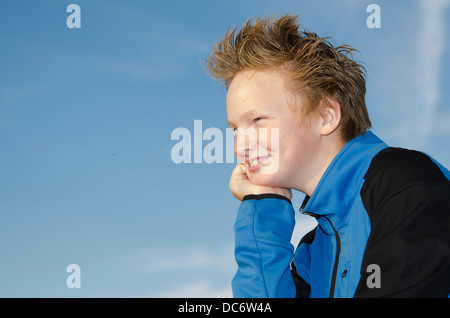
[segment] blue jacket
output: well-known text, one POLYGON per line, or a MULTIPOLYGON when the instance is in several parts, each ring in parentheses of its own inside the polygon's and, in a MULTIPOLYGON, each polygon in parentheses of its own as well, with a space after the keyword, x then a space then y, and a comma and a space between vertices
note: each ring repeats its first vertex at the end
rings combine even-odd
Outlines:
POLYGON ((389 147, 370 131, 347 143, 330 164, 311 196, 305 198, 300 211, 316 218, 318 224, 315 229, 303 237, 295 252, 290 242, 295 223, 294 210, 289 199, 276 194, 246 195, 240 205, 235 225, 235 257, 239 268, 232 282, 234 297, 448 297, 450 288, 450 172, 425 154, 416 151, 389 147))

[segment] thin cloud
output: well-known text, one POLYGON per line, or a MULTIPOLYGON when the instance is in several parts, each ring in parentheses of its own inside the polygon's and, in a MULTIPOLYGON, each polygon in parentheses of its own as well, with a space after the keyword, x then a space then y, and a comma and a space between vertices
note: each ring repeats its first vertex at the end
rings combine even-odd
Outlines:
POLYGON ((204 246, 181 246, 174 249, 149 249, 141 251, 125 257, 125 261, 132 270, 140 275, 150 277, 168 277, 165 284, 152 289, 150 293, 144 295, 143 297, 153 297, 176 298, 182 297, 197 298, 223 298, 232 297, 231 284, 231 280, 237 268, 234 259, 233 250, 233 246, 217 248, 208 248, 204 246))
POLYGON ((199 281, 195 282, 182 286, 178 286, 175 288, 170 288, 161 291, 156 294, 153 293, 149 295, 149 297, 160 298, 232 298, 231 283, 227 286, 223 286, 215 287, 211 282, 204 280, 199 281))
POLYGON ((7 106, 25 100, 30 99, 43 93, 47 92, 54 87, 54 84, 50 82, 43 83, 39 83, 34 85, 23 86, 16 89, 12 91, 8 91, 1 94, 0 101, 0 106, 7 106))
POLYGON ((233 252, 233 247, 220 248, 216 249, 210 249, 200 246, 192 246, 178 249, 176 254, 171 249, 169 252, 165 250, 146 250, 138 252, 128 257, 128 262, 137 272, 144 273, 167 272, 177 272, 188 271, 188 272, 209 270, 214 271, 223 271, 231 273, 235 270, 235 266, 233 252))
POLYGON ((151 82, 168 80, 182 77, 189 74, 188 69, 190 63, 197 63, 198 59, 206 55, 210 48, 209 43, 200 39, 193 37, 169 37, 161 33, 152 32, 154 33, 148 33, 137 38, 137 42, 142 42, 152 46, 151 49, 142 45, 136 45, 143 51, 148 51, 147 58, 136 60, 112 59, 99 61, 99 67, 103 70, 116 73, 121 75, 139 80, 149 81, 151 82))
POLYGON ((178 52, 181 54, 185 55, 188 53, 193 55, 204 54, 209 53, 212 47, 211 41, 207 41, 200 38, 194 36, 190 34, 176 35, 171 34, 170 37, 166 34, 156 31, 151 31, 135 36, 136 40, 145 43, 164 48, 167 52, 178 52))
POLYGON ((155 60, 150 58, 146 61, 116 60, 101 61, 99 65, 100 69, 118 74, 135 79, 153 82, 176 78, 185 75, 186 72, 182 65, 175 65, 175 63, 159 58, 157 62, 151 62, 155 60))
MULTIPOLYGON (((403 146, 426 151, 432 147, 432 138, 439 136, 448 136, 450 132, 449 121, 450 113, 439 107, 441 102, 442 90, 442 76, 441 69, 443 69, 445 51, 448 46, 448 24, 445 20, 446 11, 450 4, 450 0, 439 0, 431 1, 419 0, 413 9, 413 13, 408 19, 416 19, 417 23, 412 25, 409 33, 412 38, 406 39, 405 44, 412 43, 413 47, 399 48, 401 54, 398 61, 383 71, 390 80, 386 82, 391 86, 386 88, 387 103, 393 106, 387 113, 390 124, 383 126, 379 130, 380 135, 391 145, 399 144, 403 146)), ((390 39, 398 43, 398 37, 390 39)))
POLYGON ((427 138, 433 134, 433 130, 436 129, 435 124, 438 120, 439 114, 437 113, 441 95, 441 72, 444 53, 448 36, 445 18, 445 13, 450 4, 450 1, 444 0, 426 1, 422 0, 420 3, 420 11, 423 12, 422 21, 422 28, 420 36, 419 49, 419 55, 420 67, 419 71, 420 83, 420 92, 422 104, 422 111, 419 117, 419 124, 417 128, 420 134, 427 138))

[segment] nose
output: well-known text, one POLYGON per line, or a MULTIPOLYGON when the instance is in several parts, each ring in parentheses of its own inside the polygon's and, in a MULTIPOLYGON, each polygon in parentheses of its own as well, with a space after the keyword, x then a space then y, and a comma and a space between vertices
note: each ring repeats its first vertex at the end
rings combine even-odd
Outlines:
POLYGON ((251 153, 257 149, 258 140, 256 130, 254 129, 238 129, 235 135, 234 151, 236 156, 239 161, 244 162, 248 161, 251 153))

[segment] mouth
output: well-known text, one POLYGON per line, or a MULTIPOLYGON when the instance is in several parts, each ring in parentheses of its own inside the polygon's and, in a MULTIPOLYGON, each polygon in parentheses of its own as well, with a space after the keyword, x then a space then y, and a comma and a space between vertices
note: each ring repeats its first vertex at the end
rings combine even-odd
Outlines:
POLYGON ((271 160, 271 156, 262 156, 264 157, 259 157, 252 159, 247 162, 248 168, 248 170, 252 172, 255 171, 259 170, 261 167, 262 166, 266 164, 271 160))

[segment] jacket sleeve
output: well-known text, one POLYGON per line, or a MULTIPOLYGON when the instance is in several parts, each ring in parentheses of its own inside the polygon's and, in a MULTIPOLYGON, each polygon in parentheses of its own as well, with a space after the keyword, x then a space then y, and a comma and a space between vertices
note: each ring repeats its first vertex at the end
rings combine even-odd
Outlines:
POLYGON ((361 270, 361 278, 354 297, 448 297, 450 289, 450 185, 440 183, 424 183, 409 186, 385 199, 371 217, 372 230, 368 240, 361 270), (378 265, 380 286, 368 285, 368 280, 373 282, 375 272, 368 270, 372 264, 378 265))
POLYGON ((291 202, 285 197, 274 194, 263 194, 261 195, 249 195, 244 198, 240 205, 235 225, 235 258, 238 265, 238 270, 232 281, 233 296, 240 298, 248 297, 250 298, 295 297, 296 290, 290 270, 290 266, 293 256, 293 247, 290 242, 295 223, 294 212, 291 202))

